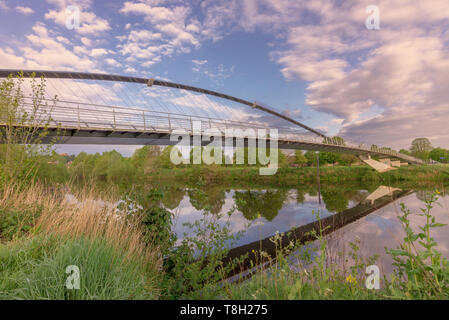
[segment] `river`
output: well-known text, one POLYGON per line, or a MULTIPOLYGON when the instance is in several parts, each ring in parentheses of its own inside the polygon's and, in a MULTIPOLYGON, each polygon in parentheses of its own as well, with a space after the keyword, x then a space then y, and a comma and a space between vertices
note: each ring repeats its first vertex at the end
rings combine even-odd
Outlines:
MULTIPOLYGON (((323 186, 319 195, 316 186, 309 185, 296 189, 268 189, 211 187, 193 188, 185 187, 169 188, 164 191, 163 205, 173 213, 173 229, 178 237, 178 243, 186 237, 193 236, 195 232, 188 224, 203 219, 209 221, 213 220, 223 227, 228 224, 232 234, 239 235, 238 239, 227 242, 230 248, 252 248, 256 244, 273 236, 278 232, 282 233, 301 228, 317 220, 317 213, 322 219, 339 214, 340 216, 359 214, 356 218, 339 226, 325 237, 328 242, 329 254, 332 261, 343 259, 340 254, 349 252, 349 242, 360 241, 360 255, 365 258, 378 254, 379 258, 377 263, 383 272, 388 273, 392 271, 392 260, 385 252, 386 247, 395 248, 404 236, 397 216, 401 214, 401 202, 414 213, 411 217, 412 227, 416 230, 425 222, 425 218, 417 215, 425 205, 425 201, 438 187, 439 191, 439 205, 435 205, 432 212, 438 222, 449 224, 449 196, 441 185, 414 190, 404 187, 391 188, 379 185, 357 186, 323 186)), ((449 225, 432 230, 435 240, 438 244, 437 249, 449 258, 449 225)))

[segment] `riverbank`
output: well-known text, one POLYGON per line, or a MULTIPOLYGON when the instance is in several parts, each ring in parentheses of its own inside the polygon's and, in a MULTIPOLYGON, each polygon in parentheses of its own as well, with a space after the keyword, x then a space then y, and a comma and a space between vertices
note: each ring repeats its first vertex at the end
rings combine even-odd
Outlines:
MULTIPOLYGON (((264 186, 294 187, 306 183, 317 183, 317 167, 284 168, 279 168, 276 174, 264 176, 259 174, 259 169, 255 167, 232 167, 210 166, 193 166, 186 168, 161 169, 145 176, 146 181, 169 182, 181 182, 185 184, 191 184, 195 185, 199 182, 203 182, 207 184, 227 184, 232 185, 236 183, 242 185, 247 184, 253 186, 257 185, 264 186)), ((407 166, 399 168, 395 170, 383 173, 378 173, 368 166, 344 166, 320 167, 320 179, 321 183, 355 182, 366 183, 388 183, 393 184, 398 182, 403 183, 410 182, 415 185, 433 183, 449 183, 449 165, 434 165, 432 166, 407 166)))

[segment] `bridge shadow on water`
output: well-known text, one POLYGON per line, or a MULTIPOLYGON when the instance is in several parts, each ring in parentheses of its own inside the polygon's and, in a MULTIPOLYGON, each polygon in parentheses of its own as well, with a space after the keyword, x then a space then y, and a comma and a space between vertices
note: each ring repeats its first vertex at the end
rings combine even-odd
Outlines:
POLYGON ((260 267, 269 262, 274 262, 280 247, 287 247, 291 241, 297 244, 303 244, 317 239, 312 233, 320 234, 320 229, 323 236, 330 234, 370 214, 384 207, 401 198, 413 193, 413 190, 404 190, 381 186, 355 206, 350 208, 301 226, 292 229, 286 232, 281 233, 279 241, 273 241, 273 235, 253 242, 230 249, 227 256, 223 260, 225 265, 237 258, 247 255, 236 268, 233 269, 228 275, 229 277, 238 276, 239 279, 250 277, 255 270, 260 270, 260 267), (258 251, 262 251, 268 255, 262 261, 260 256, 253 253, 258 251), (385 189, 389 190, 386 193, 385 189))

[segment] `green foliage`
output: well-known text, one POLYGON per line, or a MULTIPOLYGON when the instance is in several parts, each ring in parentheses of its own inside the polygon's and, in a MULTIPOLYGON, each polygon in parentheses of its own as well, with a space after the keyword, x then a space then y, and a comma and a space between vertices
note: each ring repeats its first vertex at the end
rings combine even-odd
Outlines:
POLYGON ((341 212, 347 209, 349 204, 348 198, 343 194, 342 194, 341 190, 335 190, 333 191, 322 191, 321 195, 326 206, 326 209, 332 212, 341 212))
POLYGON ((397 216, 405 232, 405 236, 402 243, 395 249, 389 249, 385 250, 393 257, 395 269, 393 278, 389 284, 393 299, 402 297, 423 299, 435 298, 440 299, 449 297, 449 260, 441 255, 443 254, 434 248, 438 246, 431 234, 432 229, 445 226, 445 224, 437 223, 435 217, 431 214, 431 210, 437 202, 438 198, 437 194, 433 194, 425 201, 426 205, 417 216, 425 217, 426 221, 424 225, 419 227, 420 232, 416 232, 411 228, 410 217, 411 213, 402 202, 401 207, 402 216, 397 216))
POLYGON ((429 154, 430 159, 443 163, 449 163, 449 150, 441 148, 437 147, 439 148, 434 148, 429 154))
MULTIPOLYGON (((185 235, 180 244, 172 250, 165 260, 164 267, 166 274, 163 283, 164 293, 164 297, 170 299, 188 298, 199 299, 217 298, 221 293, 223 289, 216 285, 218 281, 223 280, 226 274, 235 267, 236 262, 223 266, 223 259, 229 251, 229 245, 241 235, 232 233, 229 219, 236 208, 232 208, 227 214, 228 219, 222 223, 220 220, 225 217, 217 213, 211 214, 205 205, 202 218, 191 223, 186 223, 183 225, 192 230, 192 236, 185 235)), ((203 192, 199 191, 198 198, 206 196, 203 192)), ((207 200, 198 199, 198 202, 206 203, 207 200)))
POLYGON ((417 138, 412 141, 410 149, 411 155, 418 158, 425 160, 428 160, 430 152, 433 148, 430 142, 427 138, 417 138))
POLYGON ((316 166, 317 162, 317 157, 316 152, 308 150, 304 155, 307 160, 307 165, 310 166, 316 166))
POLYGON ((136 149, 132 156, 129 163, 139 171, 144 174, 153 172, 157 170, 161 167, 161 148, 158 146, 143 146, 142 148, 136 149))
POLYGON ((295 159, 294 163, 298 165, 299 166, 303 166, 307 164, 307 159, 304 155, 304 153, 300 150, 295 150, 295 159))
POLYGON ((337 163, 340 159, 340 155, 336 153, 328 152, 320 152, 319 155, 320 165, 329 164, 333 164, 337 163))
POLYGON ((83 182, 95 181, 98 183, 113 183, 117 185, 128 185, 133 182, 137 175, 136 167, 132 166, 132 158, 126 158, 116 151, 103 152, 101 155, 97 153, 92 155, 82 152, 77 155, 70 166, 70 172, 76 181, 83 182))
POLYGON ((0 245, 0 299, 55 299, 59 300, 70 299, 152 299, 157 298, 155 284, 157 277, 153 269, 148 267, 145 261, 127 258, 127 254, 118 248, 112 246, 100 239, 81 238, 77 239, 65 239, 53 237, 37 237, 8 245, 0 245), (71 265, 78 266, 80 271, 80 290, 70 290, 65 287, 67 277, 66 268, 71 265))
POLYGON ((29 232, 34 224, 36 219, 40 216, 42 209, 40 206, 33 206, 35 207, 21 208, 19 209, 6 207, 0 208, 0 240, 4 240, 9 241, 16 238, 19 238, 29 232))
MULTIPOLYGON (((46 146, 40 144, 48 135, 48 128, 51 120, 50 113, 52 106, 48 105, 45 94, 46 83, 42 77, 39 81, 32 76, 30 80, 30 92, 25 93, 23 87, 23 74, 18 74, 16 77, 10 76, 0 82, 0 124, 2 124, 0 131, 0 182, 3 184, 10 181, 24 185, 28 184, 34 178, 40 162, 34 159, 41 154, 50 154, 52 147, 52 143, 46 146)), ((56 104, 56 96, 52 102, 56 104)))
POLYGON ((144 238, 147 243, 152 243, 160 247, 163 253, 169 252, 176 240, 176 236, 172 230, 172 213, 162 206, 162 200, 164 195, 160 189, 152 189, 145 193, 133 191, 127 193, 119 203, 118 209, 127 212, 132 212, 140 216, 140 220, 145 226, 145 234, 144 238))
MULTIPOLYGON (((173 152, 176 152, 177 148, 173 146, 168 146, 166 147, 165 147, 161 154, 159 158, 160 166, 163 168, 167 169, 174 168, 175 166, 175 164, 171 161, 170 156, 171 153, 174 148, 175 151, 173 152)), ((178 155, 181 156, 182 156, 180 152, 178 150, 178 155)))
POLYGON ((283 204, 287 197, 287 191, 283 190, 253 191, 247 190, 249 191, 235 191, 233 197, 237 208, 247 220, 252 220, 263 217, 269 221, 272 221, 277 215, 282 208, 283 204))

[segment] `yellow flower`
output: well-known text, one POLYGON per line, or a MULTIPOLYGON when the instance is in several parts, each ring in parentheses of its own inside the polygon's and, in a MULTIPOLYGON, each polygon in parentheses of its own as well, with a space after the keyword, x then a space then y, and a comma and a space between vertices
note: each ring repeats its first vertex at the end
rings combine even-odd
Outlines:
POLYGON ((352 284, 357 284, 357 280, 356 278, 352 276, 352 274, 346 277, 346 282, 352 284))
POLYGON ((435 194, 440 194, 440 192, 438 190, 437 188, 435 192, 437 193, 435 194))

